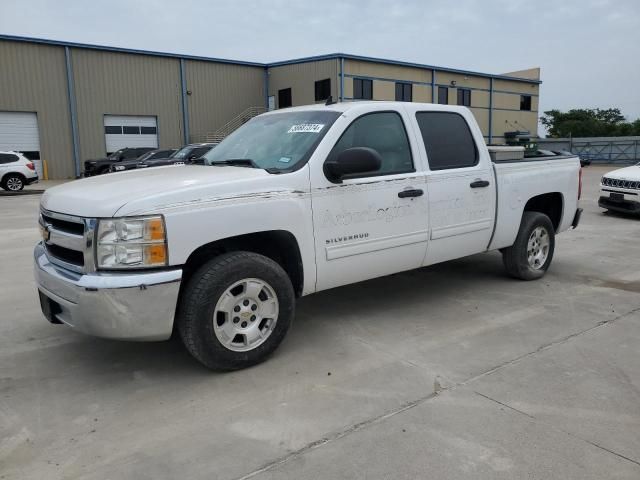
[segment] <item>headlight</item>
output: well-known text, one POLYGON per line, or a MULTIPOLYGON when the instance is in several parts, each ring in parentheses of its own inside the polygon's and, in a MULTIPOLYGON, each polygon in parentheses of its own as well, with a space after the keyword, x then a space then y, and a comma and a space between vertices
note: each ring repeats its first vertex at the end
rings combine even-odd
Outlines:
POLYGON ((105 269, 140 268, 158 267, 167 265, 168 258, 164 220, 162 216, 104 219, 99 220, 97 234, 96 251, 97 267, 105 269))

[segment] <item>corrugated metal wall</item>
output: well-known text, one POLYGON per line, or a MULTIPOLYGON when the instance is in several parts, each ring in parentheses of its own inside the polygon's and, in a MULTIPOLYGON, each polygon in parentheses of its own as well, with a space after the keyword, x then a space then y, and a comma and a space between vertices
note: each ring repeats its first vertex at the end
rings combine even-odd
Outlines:
POLYGON ((104 129, 104 114, 125 115, 149 115, 157 117, 159 146, 163 148, 179 146, 183 143, 181 104, 180 67, 178 59, 122 53, 98 51, 72 48, 71 53, 77 103, 77 113, 81 160, 103 156, 106 152, 104 129))
POLYGON ((192 93, 187 98, 188 105, 190 134, 195 135, 214 132, 249 107, 265 107, 264 78, 264 68, 258 67, 187 60, 185 64, 186 76, 186 89, 192 93))
POLYGON ((0 111, 25 111, 37 113, 40 137, 41 159, 47 160, 50 178, 71 178, 75 177, 72 148, 72 138, 70 116, 68 102, 64 47, 30 44, 21 42, 4 41, 0 43, 0 111))
POLYGON ((292 88, 292 105, 297 106, 311 104, 315 103, 315 82, 321 80, 329 78, 331 81, 331 94, 335 102, 339 100, 339 60, 335 59, 330 60, 316 61, 306 63, 286 65, 273 67, 269 68, 269 95, 274 95, 276 100, 276 108, 278 108, 278 90, 288 88, 292 88))

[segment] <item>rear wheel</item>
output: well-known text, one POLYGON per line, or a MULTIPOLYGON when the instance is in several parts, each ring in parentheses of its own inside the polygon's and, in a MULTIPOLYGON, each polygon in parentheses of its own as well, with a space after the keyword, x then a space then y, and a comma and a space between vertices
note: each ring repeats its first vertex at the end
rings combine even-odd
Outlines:
POLYGON ((292 285, 286 272, 272 259, 250 252, 233 252, 216 257, 205 264, 191 277, 183 293, 177 320, 178 330, 185 346, 192 356, 211 369, 222 370, 233 370, 247 367, 265 360, 280 344, 287 332, 294 314, 295 298, 292 285))
POLYGON ((534 280, 543 277, 552 262, 555 245, 555 239, 554 228, 548 216, 538 212, 524 212, 519 231, 514 244, 510 247, 503 249, 503 262, 507 271, 512 277, 524 280, 534 280))
POLYGON ((2 181, 2 188, 8 191, 16 192, 20 191, 24 188, 25 184, 24 178, 18 174, 7 174, 2 181))

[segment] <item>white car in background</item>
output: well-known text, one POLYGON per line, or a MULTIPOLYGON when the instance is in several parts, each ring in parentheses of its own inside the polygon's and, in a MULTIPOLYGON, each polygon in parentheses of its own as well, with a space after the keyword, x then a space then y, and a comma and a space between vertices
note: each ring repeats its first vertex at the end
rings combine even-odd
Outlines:
POLYGON ((37 182, 39 179, 33 163, 19 152, 7 151, 0 151, 0 186, 5 190, 13 192, 20 191, 27 185, 37 182))
POLYGON ((640 162, 638 164, 609 172, 603 176, 601 182, 600 195, 598 203, 600 207, 609 210, 630 213, 640 213, 640 162))

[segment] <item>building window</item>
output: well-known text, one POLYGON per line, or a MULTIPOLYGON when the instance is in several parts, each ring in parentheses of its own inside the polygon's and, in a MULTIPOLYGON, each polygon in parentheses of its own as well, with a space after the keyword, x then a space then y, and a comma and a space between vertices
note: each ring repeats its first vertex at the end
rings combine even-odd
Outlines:
POLYGON ((322 101, 328 99, 331 94, 331 82, 329 78, 321 80, 315 82, 315 101, 322 101))
POLYGON ((438 104, 448 105, 448 87, 440 86, 438 88, 438 104))
POLYGON ((155 135, 157 133, 157 129, 156 127, 142 126, 140 128, 140 133, 143 134, 151 134, 155 135))
POLYGON ((353 85, 354 99, 373 100, 372 87, 372 80, 359 78, 353 78, 353 85))
POLYGON ((140 127, 138 126, 122 126, 123 134, 140 134, 140 127))
POLYGON ((278 91, 278 108, 287 108, 292 106, 292 93, 291 88, 286 88, 288 89, 283 89, 278 91))
POLYGON ((397 82, 395 85, 395 100, 399 101, 412 102, 412 84, 406 83, 397 82))
POLYGON ((529 111, 531 111, 532 105, 532 97, 529 95, 521 95, 520 100, 520 110, 529 111))
POLYGON ((121 135, 122 133, 122 126, 105 126, 105 134, 116 134, 121 135))
POLYGON ((457 91, 457 104, 463 106, 467 106, 467 107, 471 106, 471 90, 467 89, 460 89, 460 87, 457 91))

